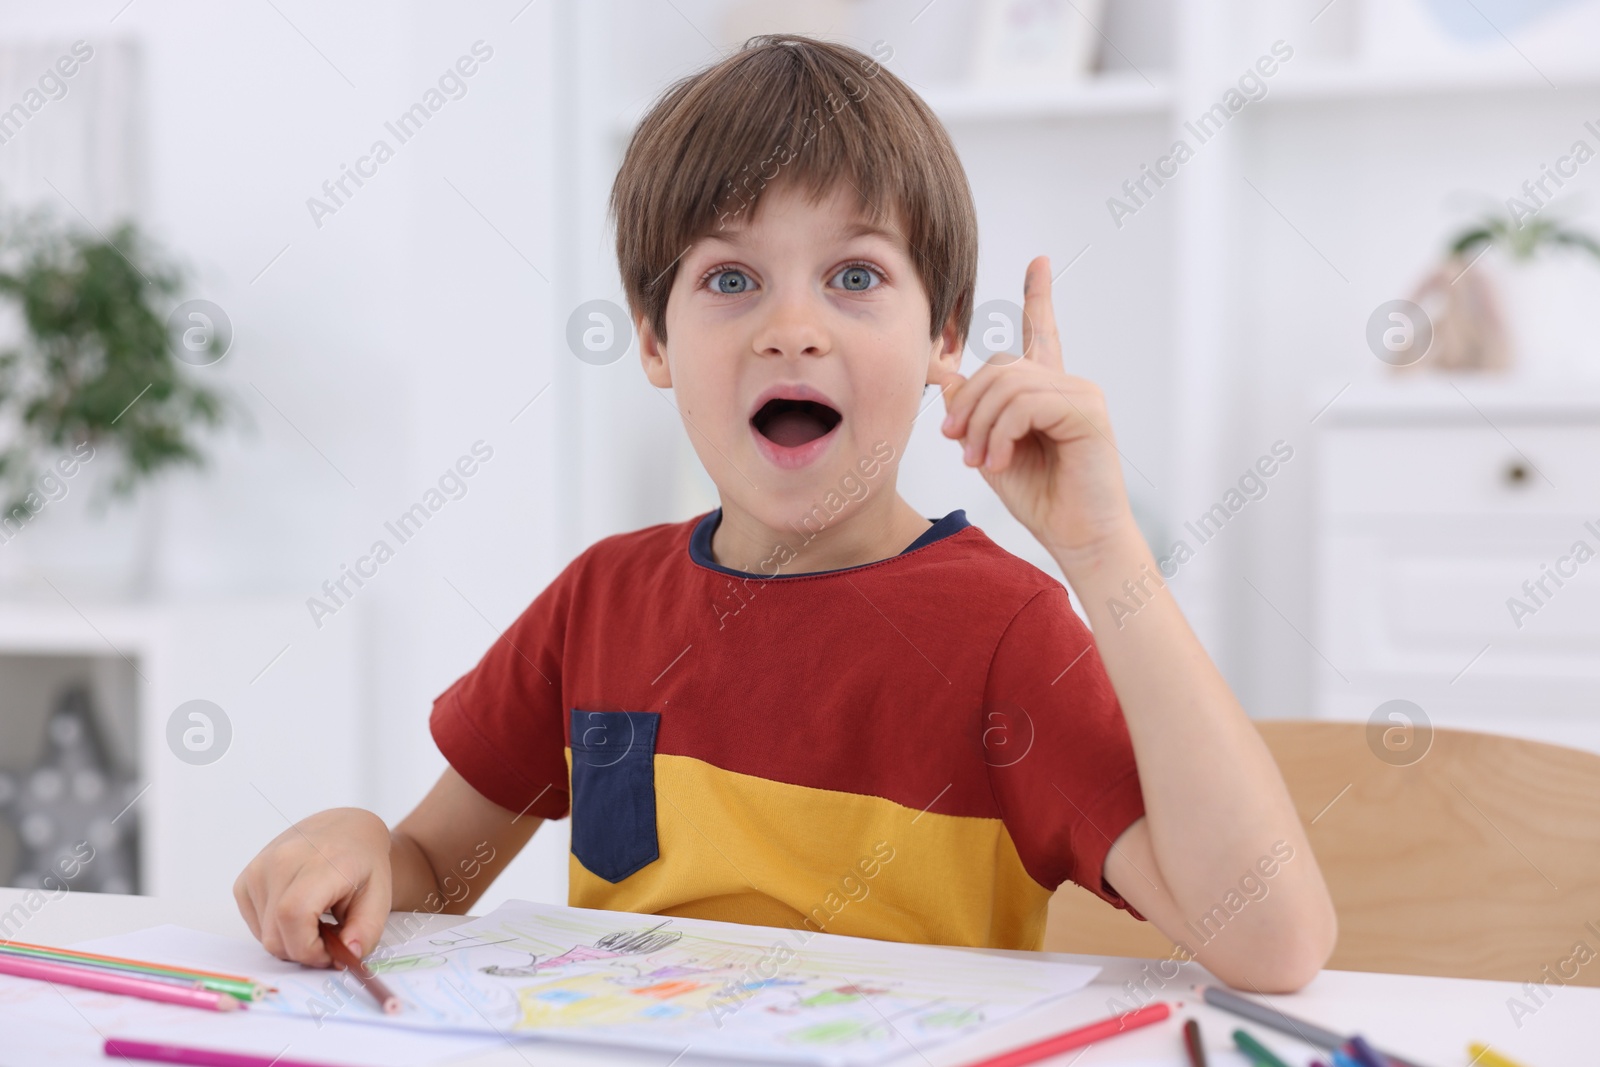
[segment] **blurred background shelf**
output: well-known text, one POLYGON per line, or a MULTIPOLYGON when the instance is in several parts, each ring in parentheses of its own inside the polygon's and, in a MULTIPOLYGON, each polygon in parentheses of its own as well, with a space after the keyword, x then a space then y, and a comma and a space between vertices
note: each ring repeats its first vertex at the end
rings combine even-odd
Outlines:
POLYGON ((1566 64, 1535 67, 1513 54, 1475 63, 1431 68, 1424 66, 1364 66, 1356 64, 1311 63, 1289 71, 1265 98, 1263 102, 1292 103, 1380 102, 1393 99, 1457 97, 1466 102, 1487 95, 1528 92, 1543 93, 1566 90, 1582 92, 1600 88, 1600 66, 1566 64))
POLYGON ((951 123, 994 122, 1040 119, 1087 118, 1106 116, 1161 116, 1172 104, 1171 86, 1164 80, 1148 82, 1135 73, 1092 77, 1079 82, 1053 86, 931 85, 917 89, 942 120, 951 123))

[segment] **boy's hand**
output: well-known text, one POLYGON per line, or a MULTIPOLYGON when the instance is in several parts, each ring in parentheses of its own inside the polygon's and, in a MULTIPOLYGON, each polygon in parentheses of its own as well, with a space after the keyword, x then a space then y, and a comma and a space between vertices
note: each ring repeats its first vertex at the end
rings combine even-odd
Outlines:
POLYGON ((390 831, 376 814, 360 809, 341 808, 318 813, 299 822, 270 842, 246 867, 234 884, 234 897, 252 933, 270 953, 282 959, 324 968, 334 963, 319 937, 318 922, 324 911, 331 911, 341 924, 341 937, 358 959, 378 946, 391 905, 390 831))
POLYGON ((977 467, 1008 508, 1060 562, 1084 556, 1120 537, 1138 536, 1126 494, 1103 395, 1093 382, 1066 374, 1052 305, 1049 260, 1041 255, 1028 264, 1024 288, 1023 355, 1008 362, 988 363, 968 379, 953 370, 935 383, 945 389, 947 417, 941 430, 963 444, 965 463, 977 467))

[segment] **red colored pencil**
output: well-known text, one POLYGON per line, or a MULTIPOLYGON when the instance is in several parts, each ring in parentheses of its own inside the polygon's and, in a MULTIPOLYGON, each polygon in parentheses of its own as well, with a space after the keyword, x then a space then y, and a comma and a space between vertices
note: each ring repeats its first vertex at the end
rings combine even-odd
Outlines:
POLYGON ((1184 1025, 1184 1042, 1192 1067, 1209 1067, 1197 1019, 1189 1018, 1184 1025))
POLYGON ((162 1002, 221 1011, 237 1010, 241 1003, 230 995, 202 989, 198 983, 184 986, 59 962, 34 959, 20 956, 0 955, 0 973, 26 978, 55 982, 112 993, 135 996, 162 1002))
POLYGON ((319 922, 319 929, 325 948, 340 966, 355 975, 365 988, 375 998, 384 1014, 397 1014, 403 1008, 400 999, 355 956, 339 937, 338 932, 340 928, 326 922, 319 922))
POLYGON ((1169 1004, 1158 1002, 1074 1030, 973 1063, 968 1067, 1020 1067, 1074 1048, 1082 1047, 1107 1038, 1113 1037, 1132 1029, 1152 1024, 1167 1019, 1170 1015, 1169 1004))

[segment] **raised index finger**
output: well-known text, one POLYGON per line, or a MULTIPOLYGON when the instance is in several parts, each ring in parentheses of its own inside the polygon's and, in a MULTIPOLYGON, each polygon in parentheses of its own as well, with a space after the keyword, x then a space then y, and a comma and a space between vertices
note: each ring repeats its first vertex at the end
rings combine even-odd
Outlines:
POLYGON ((1050 264, 1047 256, 1038 256, 1030 262, 1025 273, 1024 292, 1023 350, 1025 359, 1057 368, 1063 368, 1063 359, 1052 302, 1050 264))

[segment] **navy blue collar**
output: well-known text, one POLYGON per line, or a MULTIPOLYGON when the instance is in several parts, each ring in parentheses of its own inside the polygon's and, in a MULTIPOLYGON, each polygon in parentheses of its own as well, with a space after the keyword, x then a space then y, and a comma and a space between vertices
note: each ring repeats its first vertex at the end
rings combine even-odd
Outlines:
MULTIPOLYGON (((716 563, 712 557, 711 545, 713 535, 720 523, 722 509, 718 508, 710 512, 697 523, 692 532, 689 547, 690 558, 700 566, 735 577, 766 580, 837 573, 857 569, 857 567, 838 568, 833 570, 787 574, 758 574, 736 570, 716 563)), ((954 534, 970 525, 964 510, 958 509, 937 520, 930 520, 935 523, 899 554, 901 555, 918 550, 954 534)), ((805 539, 797 532, 795 540, 802 543, 805 539)))

